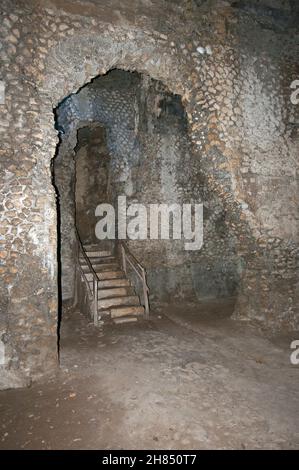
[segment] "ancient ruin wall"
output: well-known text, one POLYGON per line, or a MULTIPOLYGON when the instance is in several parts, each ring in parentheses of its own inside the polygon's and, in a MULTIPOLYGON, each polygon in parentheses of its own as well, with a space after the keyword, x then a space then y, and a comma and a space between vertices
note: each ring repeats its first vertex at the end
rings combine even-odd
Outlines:
MULTIPOLYGON (((100 77, 77 94, 70 97, 57 110, 58 128, 63 130, 62 142, 69 141, 71 129, 87 119, 95 123, 99 122, 107 126, 107 146, 110 152, 109 175, 106 199, 102 196, 103 182, 99 174, 100 161, 85 153, 85 167, 77 168, 77 172, 70 178, 70 169, 75 170, 72 162, 73 156, 69 152, 61 156, 64 147, 58 149, 58 157, 54 164, 54 180, 60 181, 57 190, 74 199, 74 188, 66 192, 64 186, 76 179, 80 184, 79 189, 87 183, 90 192, 89 205, 80 206, 80 218, 76 220, 78 229, 81 222, 91 232, 87 235, 94 240, 96 222, 95 207, 102 202, 112 202, 117 211, 117 196, 126 196, 128 207, 131 203, 156 204, 196 204, 204 202, 204 245, 200 251, 185 251, 185 241, 148 240, 128 241, 130 248, 147 270, 151 301, 175 301, 181 299, 192 301, 209 297, 215 298, 235 295, 238 279, 238 261, 234 248, 234 234, 228 231, 225 222, 225 213, 220 201, 206 192, 204 179, 200 177, 200 161, 194 157, 188 134, 187 117, 179 96, 173 95, 159 82, 127 72, 115 70, 104 77, 100 77), (64 170, 66 174, 64 184, 62 181, 64 170)), ((72 298, 74 291, 75 264, 72 237, 75 222, 73 204, 64 205, 61 214, 62 225, 66 227, 62 234, 62 291, 64 299, 72 298), (66 214, 66 224, 63 212, 68 206, 70 213, 66 214)))
POLYGON ((98 242, 95 233, 95 210, 98 204, 108 202, 108 188, 110 169, 110 156, 107 148, 106 135, 106 130, 101 126, 96 125, 79 129, 77 136, 77 145, 75 149, 75 221, 82 243, 88 245, 98 242))
POLYGON ((99 10, 94 1, 87 3, 49 0, 46 7, 38 2, 5 1, 1 2, 1 80, 5 87, 5 103, 0 105, 1 163, 1 340, 5 350, 5 363, 3 367, 16 377, 44 374, 57 367, 57 239, 55 190, 52 184, 50 165, 58 140, 54 125, 53 109, 68 95, 75 92, 93 78, 115 67, 145 73, 167 85, 170 91, 181 95, 186 109, 196 158, 200 159, 202 171, 211 192, 221 199, 226 212, 226 223, 239 242, 237 248, 244 264, 236 313, 237 318, 257 319, 272 328, 298 329, 298 190, 298 160, 293 158, 298 152, 297 122, 299 109, 290 102, 290 82, 298 77, 296 54, 297 31, 290 26, 287 33, 270 18, 265 28, 252 12, 242 11, 230 6, 228 2, 208 2, 200 9, 191 3, 183 7, 174 2, 152 2, 148 5, 123 1, 118 7, 119 14, 104 3, 99 10), (257 110, 259 115, 256 125, 253 120, 257 110), (279 223, 282 213, 286 215, 283 223, 279 223))

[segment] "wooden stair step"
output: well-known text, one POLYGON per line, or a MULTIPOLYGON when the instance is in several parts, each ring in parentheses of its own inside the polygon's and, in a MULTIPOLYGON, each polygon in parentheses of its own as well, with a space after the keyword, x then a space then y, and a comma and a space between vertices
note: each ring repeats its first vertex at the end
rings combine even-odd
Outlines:
POLYGON ((118 317, 113 319, 113 322, 116 324, 121 324, 126 323, 137 322, 138 320, 138 318, 134 316, 127 316, 125 317, 118 317))
MULTIPOLYGON (((94 258, 89 258, 89 260, 93 267, 94 266, 101 266, 103 265, 117 263, 118 265, 118 261, 116 258, 112 257, 110 258, 100 258, 92 259, 94 258)), ((87 266, 87 262, 85 259, 81 258, 80 260, 80 264, 82 267, 87 266)))
POLYGON ((118 271, 120 268, 119 264, 113 263, 98 266, 100 265, 93 266, 93 270, 94 269, 96 273, 99 273, 107 271, 118 271))
POLYGON ((95 250, 93 251, 85 251, 86 255, 90 258, 91 257, 108 257, 112 256, 112 252, 107 250, 95 250))
MULTIPOLYGON (((108 282, 112 280, 122 281, 125 277, 124 272, 119 270, 116 270, 112 271, 104 271, 96 274, 99 280, 99 282, 108 282)), ((85 272, 85 276, 88 282, 93 282, 93 274, 89 272, 85 272)))
POLYGON ((100 310, 103 309, 107 309, 116 306, 136 306, 140 305, 140 301, 138 296, 132 296, 123 296, 107 298, 98 300, 98 307, 100 310))
MULTIPOLYGON (((92 265, 93 268, 96 273, 104 271, 115 271, 119 269, 119 265, 116 263, 110 263, 106 264, 100 264, 92 265)), ((84 272, 89 272, 89 268, 88 265, 83 265, 82 268, 84 272)))
POLYGON ((112 279, 102 280, 98 282, 98 287, 101 288, 117 287, 121 287, 125 286, 130 287, 131 285, 131 283, 129 279, 124 278, 121 278, 117 279, 112 279))
POLYGON ((140 306, 135 306, 129 305, 131 306, 123 306, 110 308, 111 318, 116 318, 128 316, 137 315, 143 315, 144 313, 144 307, 139 305, 140 306))
MULTIPOLYGON (((110 256, 106 256, 102 257, 96 256, 88 256, 88 259, 91 261, 89 262, 100 263, 107 263, 111 261, 117 261, 116 257, 112 255, 110 256)), ((86 262, 85 257, 84 259, 83 255, 80 255, 79 260, 80 258, 80 262, 86 262)))
POLYGON ((106 270, 108 271, 98 272, 97 275, 99 279, 100 280, 104 280, 119 279, 124 278, 124 272, 120 270, 106 270))
POLYGON ((134 295, 134 289, 131 287, 112 287, 104 289, 99 289, 98 292, 98 299, 102 299, 114 297, 123 296, 127 296, 134 295))
POLYGON ((83 247, 85 251, 112 251, 112 249, 113 249, 111 244, 107 245, 105 244, 104 246, 101 242, 100 244, 94 243, 90 243, 88 244, 84 244, 83 247))

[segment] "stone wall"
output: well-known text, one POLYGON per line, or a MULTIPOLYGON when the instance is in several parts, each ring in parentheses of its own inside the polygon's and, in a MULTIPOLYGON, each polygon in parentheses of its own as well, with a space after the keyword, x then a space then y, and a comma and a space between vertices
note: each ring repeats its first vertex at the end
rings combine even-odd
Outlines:
POLYGON ((243 267, 235 316, 244 319, 256 319, 270 328, 296 329, 299 325, 298 304, 298 177, 298 107, 290 102, 290 83, 298 77, 298 39, 296 2, 276 2, 269 0, 245 6, 247 2, 210 1, 204 2, 181 1, 176 2, 160 1, 143 2, 128 0, 111 2, 54 0, 41 1, 1 0, 0 43, 0 79, 5 89, 5 103, 0 105, 1 158, 0 163, 1 212, 0 239, 1 243, 0 288, 1 316, 0 337, 5 350, 5 364, 1 367, 16 377, 36 377, 54 370, 57 365, 57 254, 56 195, 52 181, 50 164, 58 141, 53 111, 64 98, 77 91, 92 79, 114 68, 140 72, 162 82, 172 93, 180 95, 188 117, 189 134, 193 145, 193 158, 200 160, 200 174, 205 182, 205 192, 221 202, 228 231, 234 234, 237 252, 243 267))
MULTIPOLYGON (((95 241, 95 227, 98 220, 95 216, 95 207, 102 202, 113 203, 117 213, 117 196, 127 196, 127 207, 132 203, 143 203, 149 211, 150 204, 194 204, 204 202, 204 244, 202 249, 197 251, 185 251, 186 240, 142 240, 128 241, 130 249, 147 270, 151 301, 177 301, 182 298, 191 301, 199 299, 231 296, 235 294, 239 276, 240 264, 235 251, 235 241, 233 232, 229 232, 225 223, 225 212, 220 200, 205 191, 205 181, 200 175, 200 161, 194 157, 188 134, 187 117, 179 96, 171 94, 162 83, 140 75, 118 70, 114 70, 104 77, 98 78, 82 90, 66 99, 57 110, 58 128, 63 130, 62 142, 69 141, 72 130, 88 119, 91 123, 105 125, 107 130, 107 146, 110 154, 109 167, 105 169, 106 175, 101 175, 101 169, 105 163, 98 150, 94 156, 93 141, 82 149, 78 140, 76 155, 76 175, 70 176, 72 155, 68 152, 61 157, 64 146, 58 148, 59 159, 54 163, 54 180, 61 180, 66 170, 65 183, 77 180, 77 194, 85 193, 79 202, 76 220, 77 228, 84 227, 83 242, 95 241)), ((75 263, 71 237, 74 224, 73 205, 69 204, 69 212, 66 216, 67 224, 63 220, 66 206, 62 208, 61 219, 66 227, 62 240, 63 299, 73 296, 75 263)), ((61 190, 66 194, 64 186, 60 183, 61 190)), ((68 197, 75 197, 68 192, 68 197)))
POLYGON ((75 149, 75 204, 75 221, 79 234, 81 240, 83 244, 92 244, 98 242, 95 233, 95 210, 98 204, 109 202, 108 195, 108 187, 110 172, 110 156, 107 148, 106 137, 106 130, 101 126, 96 125, 87 127, 79 129, 77 137, 77 145, 75 149))

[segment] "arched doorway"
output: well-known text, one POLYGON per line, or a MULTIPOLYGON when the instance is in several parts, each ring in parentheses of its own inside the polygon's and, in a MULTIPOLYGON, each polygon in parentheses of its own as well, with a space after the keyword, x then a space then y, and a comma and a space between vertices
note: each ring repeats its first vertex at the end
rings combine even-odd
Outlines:
MULTIPOLYGON (((98 31, 92 34, 81 34, 80 27, 70 38, 58 35, 55 43, 46 57, 43 77, 39 86, 39 130, 34 134, 35 144, 30 157, 38 162, 39 173, 29 190, 39 195, 39 205, 37 209, 44 222, 30 230, 28 244, 35 254, 31 261, 39 280, 40 287, 34 298, 37 308, 37 315, 32 316, 28 324, 29 338, 38 321, 39 338, 42 343, 41 354, 35 354, 32 363, 31 339, 24 348, 18 348, 18 357, 24 357, 24 364, 28 361, 28 367, 24 365, 30 375, 39 375, 57 366, 57 325, 58 303, 57 248, 57 226, 56 195, 50 171, 50 163, 55 155, 58 139, 54 124, 53 110, 68 96, 80 89, 94 77, 106 74, 108 70, 117 68, 123 70, 137 71, 162 82, 168 89, 170 93, 181 96, 188 120, 188 133, 193 145, 193 158, 201 161, 203 175, 206 181, 205 191, 214 195, 221 203, 226 213, 227 228, 237 234, 248 232, 246 217, 239 218, 240 205, 236 203, 229 172, 223 165, 223 156, 221 145, 214 140, 210 142, 209 129, 215 137, 215 116, 209 121, 209 112, 203 105, 208 97, 202 93, 203 77, 198 71, 194 72, 194 64, 190 58, 182 60, 183 55, 161 49, 154 46, 150 36, 139 30, 138 34, 142 37, 142 47, 131 34, 121 40, 112 32, 99 35, 98 31), (221 170, 215 170, 218 161, 222 165, 221 170)), ((16 328, 13 344, 24 344, 19 340, 25 330, 16 328)), ((18 303, 12 302, 9 312, 13 310, 16 315, 20 307, 18 303)), ((11 292, 12 297, 20 298, 16 285, 11 292)), ((242 239, 242 250, 246 253, 246 245, 242 239)), ((22 303, 22 310, 27 306, 22 303)), ((31 303, 28 299, 29 311, 31 303)))
POLYGON ((163 303, 174 304, 179 302, 192 303, 206 299, 225 298, 235 296, 238 283, 238 262, 233 235, 228 231, 225 222, 226 214, 220 199, 207 193, 207 186, 201 173, 200 159, 195 160, 188 130, 187 116, 180 96, 169 92, 168 88, 160 81, 152 79, 147 75, 114 69, 105 75, 97 77, 74 94, 64 99, 56 109, 56 126, 60 134, 60 140, 53 166, 54 183, 58 191, 60 210, 61 244, 61 286, 62 300, 72 302, 76 296, 76 266, 78 249, 74 224, 79 230, 83 244, 98 243, 97 250, 102 246, 95 237, 96 217, 95 210, 99 203, 110 203, 116 208, 118 197, 125 197, 127 205, 140 203, 149 208, 155 204, 179 205, 204 203, 204 247, 195 251, 187 251, 183 240, 176 240, 146 239, 127 242, 134 256, 146 268, 152 306, 163 303), (100 152, 103 136, 98 140, 100 128, 103 133, 103 125, 106 130, 106 152, 100 152))

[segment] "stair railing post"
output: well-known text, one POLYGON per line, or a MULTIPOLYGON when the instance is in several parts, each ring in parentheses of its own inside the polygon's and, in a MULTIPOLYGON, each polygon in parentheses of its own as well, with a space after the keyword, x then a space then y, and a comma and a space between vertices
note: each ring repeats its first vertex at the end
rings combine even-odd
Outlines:
POLYGON ((94 325, 97 326, 98 324, 98 286, 98 281, 94 275, 93 280, 94 280, 93 285, 94 303, 94 325))
POLYGON ((142 275, 143 291, 145 307, 145 311, 146 317, 147 319, 149 316, 149 306, 148 295, 148 291, 146 281, 145 272, 143 268, 142 270, 142 275))
POLYGON ((125 249, 124 249, 123 245, 121 245, 122 255, 122 263, 123 269, 125 273, 126 274, 127 274, 126 259, 125 253, 125 249))

